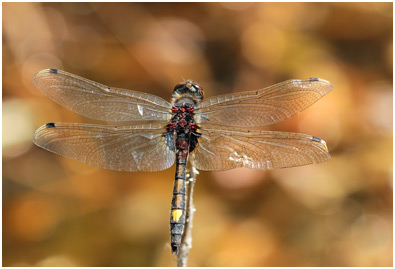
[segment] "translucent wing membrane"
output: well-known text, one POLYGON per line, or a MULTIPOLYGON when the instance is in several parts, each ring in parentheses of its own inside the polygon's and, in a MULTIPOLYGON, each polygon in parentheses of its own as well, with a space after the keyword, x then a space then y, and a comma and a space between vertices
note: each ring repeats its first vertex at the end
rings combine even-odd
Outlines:
MULTIPOLYGON (((85 124, 49 123, 36 130, 34 141, 40 147, 69 158, 102 168, 123 171, 159 171, 169 168, 175 161, 174 146, 170 147, 174 141, 172 134, 164 137, 165 125, 172 117, 171 104, 159 97, 145 93, 109 87, 57 69, 49 69, 38 72, 33 79, 34 84, 45 94, 61 105, 84 116, 95 119, 115 122, 130 121, 154 121, 158 124, 149 124, 126 126, 108 126, 85 124)), ((190 161, 199 170, 224 170, 240 167, 260 169, 272 169, 298 166, 327 161, 330 157, 325 142, 313 136, 303 134, 265 131, 248 131, 234 127, 248 127, 272 124, 288 118, 308 107, 334 88, 332 84, 322 79, 313 78, 306 80, 290 80, 259 90, 215 96, 200 103, 195 110, 201 129, 197 147, 191 152, 190 161), (226 125, 230 127, 217 127, 226 125)))
POLYGON ((192 152, 191 161, 197 169, 204 170, 225 170, 239 167, 243 167, 257 169, 272 169, 292 167, 322 162, 330 159, 326 143, 322 140, 316 137, 304 134, 266 131, 248 131, 240 129, 216 128, 217 129, 206 128, 201 130, 201 135, 197 148, 192 152))
POLYGON ((37 129, 34 139, 35 144, 45 149, 63 156, 102 168, 121 171, 159 171, 169 168, 174 163, 175 155, 165 143, 165 138, 161 136, 164 130, 160 125, 153 125, 149 124, 136 126, 126 126, 122 127, 81 124, 49 123, 37 129))
POLYGON ((33 81, 37 88, 49 97, 61 105, 77 113, 92 119, 117 122, 122 121, 144 121, 153 120, 168 121, 171 116, 170 111, 171 107, 170 103, 161 98, 150 94, 129 90, 109 87, 93 81, 56 69, 47 69, 39 72, 34 76, 33 81))
POLYGON ((321 79, 313 78, 306 80, 288 80, 260 90, 228 94, 216 96, 207 99, 202 102, 198 111, 201 115, 201 123, 216 124, 226 126, 234 126, 243 127, 262 126, 276 123, 286 119, 304 110, 333 89, 333 85, 329 82, 321 79))

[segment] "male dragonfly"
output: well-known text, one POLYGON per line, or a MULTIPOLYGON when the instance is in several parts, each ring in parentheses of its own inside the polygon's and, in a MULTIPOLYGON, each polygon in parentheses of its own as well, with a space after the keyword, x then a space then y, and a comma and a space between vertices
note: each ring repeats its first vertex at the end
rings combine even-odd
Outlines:
POLYGON ((289 80, 258 90, 226 94, 203 99, 203 88, 198 84, 189 80, 177 84, 174 89, 171 102, 151 94, 130 90, 111 87, 56 69, 47 69, 39 72, 33 78, 34 85, 57 103, 79 114, 92 119, 113 122, 111 125, 105 125, 70 123, 48 123, 37 130, 34 137, 34 143, 40 147, 63 156, 105 169, 134 172, 139 171, 153 172, 168 169, 176 161, 176 169, 170 218, 171 244, 172 252, 178 254, 185 225, 186 203, 185 199, 186 185, 186 167, 188 160, 197 170, 217 171, 243 167, 254 169, 273 169, 291 167, 323 162, 330 158, 326 144, 322 139, 307 134, 254 130, 245 129, 280 122, 304 110, 333 89, 333 84, 322 79, 312 78, 305 80, 289 80))

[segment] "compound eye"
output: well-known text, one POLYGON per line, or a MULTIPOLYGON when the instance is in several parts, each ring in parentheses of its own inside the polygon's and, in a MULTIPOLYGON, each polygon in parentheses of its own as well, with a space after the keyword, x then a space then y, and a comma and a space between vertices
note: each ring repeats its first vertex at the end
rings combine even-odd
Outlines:
POLYGON ((194 86, 197 90, 202 91, 203 91, 202 87, 198 84, 194 84, 194 86))
POLYGON ((178 91, 182 90, 185 86, 185 82, 181 83, 179 83, 175 86, 173 91, 175 92, 178 91))
POLYGON ((175 87, 175 88, 179 88, 183 86, 185 84, 183 83, 178 83, 175 87))
POLYGON ((197 89, 200 94, 202 99, 204 98, 204 91, 202 87, 198 84, 196 84, 194 85, 196 89, 197 89))

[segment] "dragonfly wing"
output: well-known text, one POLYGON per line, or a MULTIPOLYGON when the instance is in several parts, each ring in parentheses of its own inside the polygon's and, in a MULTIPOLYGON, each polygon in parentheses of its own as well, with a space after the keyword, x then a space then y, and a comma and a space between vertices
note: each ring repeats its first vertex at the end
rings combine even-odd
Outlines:
POLYGON ((241 167, 266 170, 299 166, 315 163, 323 162, 330 159, 326 143, 322 140, 316 137, 304 134, 267 131, 252 131, 229 129, 226 128, 216 129, 205 128, 200 130, 202 135, 199 139, 198 145, 192 153, 191 163, 198 169, 203 170, 226 170, 241 167))
POLYGON ((171 104, 163 99, 154 95, 130 90, 109 87, 93 81, 56 69, 48 69, 38 72, 33 78, 33 82, 39 90, 59 104, 77 113, 92 119, 117 122, 122 121, 146 121, 150 120, 169 121, 170 115, 171 104))
POLYGON ((262 126, 276 123, 286 119, 304 110, 333 89, 333 85, 324 79, 312 78, 307 80, 288 80, 257 91, 249 91, 215 96, 203 101, 198 109, 201 117, 201 123, 215 124, 219 125, 245 127, 262 126))
POLYGON ((34 139, 35 144, 45 149, 65 157, 69 158, 102 168, 120 171, 159 171, 171 167, 175 159, 175 155, 166 144, 165 139, 162 134, 165 130, 159 125, 154 125, 148 124, 137 126, 125 126, 121 127, 111 126, 84 124, 49 123, 37 129, 34 139))

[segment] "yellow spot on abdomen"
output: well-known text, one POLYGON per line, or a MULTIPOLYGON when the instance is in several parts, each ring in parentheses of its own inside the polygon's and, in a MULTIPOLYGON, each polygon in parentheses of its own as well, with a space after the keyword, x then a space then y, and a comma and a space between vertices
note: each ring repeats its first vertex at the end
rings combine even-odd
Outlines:
POLYGON ((173 221, 178 221, 181 217, 183 213, 183 210, 179 209, 174 209, 176 210, 172 210, 172 215, 173 221))

